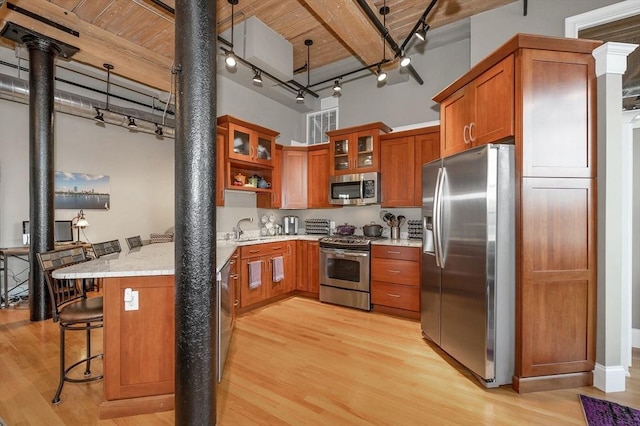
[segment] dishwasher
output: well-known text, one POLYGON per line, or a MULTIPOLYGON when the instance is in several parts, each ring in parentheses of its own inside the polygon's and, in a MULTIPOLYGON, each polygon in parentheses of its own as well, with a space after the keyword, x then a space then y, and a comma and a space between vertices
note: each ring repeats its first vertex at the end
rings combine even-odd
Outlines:
POLYGON ((217 319, 216 335, 217 343, 217 351, 216 356, 217 360, 217 381, 221 382, 225 362, 227 357, 232 332, 231 327, 232 319, 231 310, 233 306, 232 293, 230 286, 230 280, 231 264, 234 260, 230 259, 225 264, 217 275, 216 291, 217 307, 216 311, 217 319))

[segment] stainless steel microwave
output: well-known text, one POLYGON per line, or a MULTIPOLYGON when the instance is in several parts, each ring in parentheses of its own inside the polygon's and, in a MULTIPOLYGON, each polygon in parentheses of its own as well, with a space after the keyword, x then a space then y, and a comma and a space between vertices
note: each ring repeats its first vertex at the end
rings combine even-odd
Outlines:
POLYGON ((375 171, 370 173, 362 173, 339 175, 330 177, 329 192, 329 200, 330 204, 345 205, 357 205, 376 204, 380 202, 380 174, 375 171))

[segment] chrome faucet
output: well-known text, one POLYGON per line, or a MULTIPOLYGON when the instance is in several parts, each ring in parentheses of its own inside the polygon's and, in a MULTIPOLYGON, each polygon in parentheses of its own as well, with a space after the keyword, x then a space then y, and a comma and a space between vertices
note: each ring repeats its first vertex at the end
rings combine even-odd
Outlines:
POLYGON ((238 221, 236 225, 237 226, 233 228, 234 234, 234 239, 238 240, 244 232, 243 231, 240 227, 240 223, 244 221, 253 222, 253 217, 246 217, 248 218, 243 218, 238 221))

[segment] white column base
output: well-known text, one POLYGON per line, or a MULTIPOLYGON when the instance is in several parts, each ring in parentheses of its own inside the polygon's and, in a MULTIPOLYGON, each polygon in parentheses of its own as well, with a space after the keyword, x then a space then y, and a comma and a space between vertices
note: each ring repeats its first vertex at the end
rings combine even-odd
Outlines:
POLYGON ((594 386, 606 393, 615 392, 621 392, 625 391, 625 384, 626 374, 625 369, 621 366, 604 366, 596 363, 594 371, 594 386))

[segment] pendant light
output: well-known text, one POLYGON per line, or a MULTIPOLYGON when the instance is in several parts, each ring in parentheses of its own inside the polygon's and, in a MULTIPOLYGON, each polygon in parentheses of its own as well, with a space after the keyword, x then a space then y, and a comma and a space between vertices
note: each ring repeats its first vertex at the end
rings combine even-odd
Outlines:
MULTIPOLYGON (((106 104, 105 111, 109 111, 109 107, 110 85, 110 72, 114 67, 112 64, 106 63, 102 65, 107 71, 107 81, 106 100, 106 104)), ((102 124, 104 123, 104 116, 102 112, 99 107, 95 107, 96 115, 93 119, 102 124)))
POLYGON ((304 93, 306 89, 310 87, 310 48, 313 44, 313 40, 309 39, 305 39, 304 43, 307 47, 307 62, 306 66, 307 70, 307 85, 305 89, 301 89, 297 94, 296 99, 297 102, 304 102, 304 93))
POLYGON ((387 79, 387 74, 382 70, 381 65, 386 62, 385 36, 388 32, 388 29, 386 27, 386 16, 390 10, 386 5, 386 0, 385 0, 383 6, 379 11, 383 16, 383 24, 385 32, 382 36, 382 43, 383 57, 382 61, 378 64, 376 72, 377 76, 377 82, 383 82, 387 79))
POLYGON ((234 6, 238 4, 238 0, 227 0, 230 5, 231 3, 231 50, 226 53, 225 58, 225 63, 227 67, 232 68, 236 68, 237 62, 234 51, 234 6))

